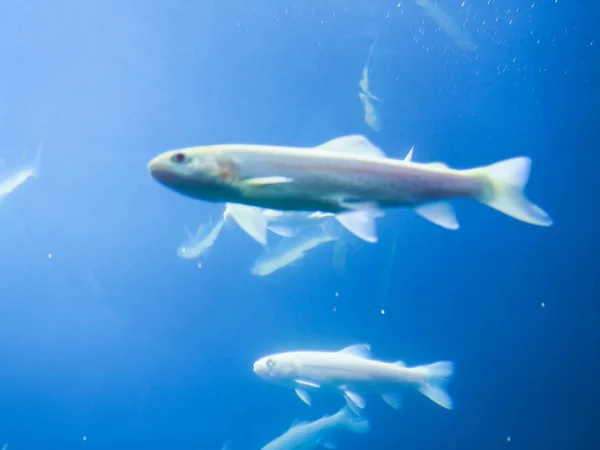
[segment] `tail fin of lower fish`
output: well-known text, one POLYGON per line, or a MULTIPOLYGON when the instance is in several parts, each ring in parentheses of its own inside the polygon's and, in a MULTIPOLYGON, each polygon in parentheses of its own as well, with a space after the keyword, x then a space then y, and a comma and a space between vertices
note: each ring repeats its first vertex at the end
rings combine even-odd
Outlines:
POLYGON ((549 226, 553 223, 548 214, 539 207, 527 199, 524 194, 524 190, 529 178, 531 159, 526 157, 516 157, 483 167, 466 171, 484 177, 489 183, 489 187, 479 201, 507 215, 524 222, 540 226, 549 226))
POLYGON ((426 372, 425 381, 418 386, 418 390, 424 395, 437 404, 447 409, 453 409, 453 402, 450 396, 445 390, 446 385, 453 374, 454 368, 454 364, 449 361, 443 361, 417 367, 417 368, 426 372))

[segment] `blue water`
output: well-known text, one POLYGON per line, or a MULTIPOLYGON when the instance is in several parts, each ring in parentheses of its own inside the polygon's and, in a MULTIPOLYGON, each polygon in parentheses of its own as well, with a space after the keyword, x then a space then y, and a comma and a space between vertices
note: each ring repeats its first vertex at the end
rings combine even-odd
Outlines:
POLYGON ((396 411, 375 397, 369 397, 366 413, 373 425, 370 434, 341 436, 338 449, 600 449, 597 415, 600 404, 598 241, 598 132, 592 125, 598 118, 598 36, 591 2, 531 0, 444 2, 446 9, 464 19, 478 46, 475 53, 463 51, 411 2, 351 0, 297 1, 104 1, 100 2, 9 0, 0 5, 0 171, 26 166, 43 140, 42 171, 5 199, 0 207, 0 441, 10 449, 218 449, 230 439, 234 450, 258 449, 285 431, 294 419, 313 420, 342 407, 342 396, 315 393, 311 409, 290 391, 261 381, 252 371, 252 362, 266 354, 303 348, 333 350, 368 341, 376 358, 418 364, 448 359, 457 367, 449 389, 457 408, 444 410, 416 392, 405 391, 403 409, 396 411), (524 224, 471 201, 454 201, 461 227, 456 233, 434 226, 408 210, 391 210, 377 223, 380 240, 375 246, 352 240, 345 276, 341 277, 332 268, 332 245, 320 247, 299 263, 262 279, 248 273, 261 248, 235 227, 224 232, 201 266, 177 258, 175 248, 185 239, 184 226, 192 228, 221 213, 223 206, 187 199, 158 185, 147 173, 147 161, 162 151, 185 146, 231 142, 313 146, 340 135, 362 133, 392 156, 403 157, 413 144, 417 162, 442 161, 462 169, 523 154, 534 159, 527 195, 551 214, 555 226, 542 228, 524 224), (378 38, 371 63, 370 88, 381 99, 382 132, 375 133, 364 124, 357 86, 370 44, 378 38))

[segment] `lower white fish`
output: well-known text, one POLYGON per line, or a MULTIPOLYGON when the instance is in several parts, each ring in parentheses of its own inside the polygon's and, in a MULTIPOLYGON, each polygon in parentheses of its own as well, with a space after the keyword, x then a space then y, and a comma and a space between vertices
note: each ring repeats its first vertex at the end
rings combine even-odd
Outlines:
POLYGON ((41 154, 43 147, 43 141, 37 149, 36 156, 32 162, 20 170, 6 176, 0 175, 0 201, 24 183, 30 178, 39 176, 41 159, 41 154))
POLYGON ((307 404, 311 404, 309 390, 332 389, 342 392, 348 405, 357 414, 367 405, 363 395, 373 393, 380 395, 386 403, 397 409, 401 406, 401 399, 397 391, 404 385, 412 386, 435 403, 447 409, 453 409, 453 401, 443 388, 453 373, 454 367, 452 362, 448 361, 437 362, 432 364, 409 367, 402 361, 391 363, 371 359, 369 346, 364 343, 347 347, 337 352, 311 351, 298 351, 269 355, 254 362, 254 372, 260 377, 267 381, 295 389, 297 395, 307 404))
POLYGON ((354 416, 348 408, 344 407, 335 414, 330 416, 326 415, 320 419, 310 422, 297 422, 296 420, 286 432, 263 447, 262 450, 308 450, 319 446, 323 446, 327 448, 334 448, 335 444, 331 440, 332 433, 341 430, 345 430, 356 433, 367 433, 370 429, 370 424, 365 418, 354 416))

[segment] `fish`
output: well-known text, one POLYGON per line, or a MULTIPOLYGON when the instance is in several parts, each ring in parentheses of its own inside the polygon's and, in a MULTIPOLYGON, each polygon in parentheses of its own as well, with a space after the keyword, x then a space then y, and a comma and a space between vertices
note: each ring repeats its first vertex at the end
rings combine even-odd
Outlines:
POLYGON ((303 421, 294 421, 290 427, 286 432, 263 447, 262 450, 308 450, 320 446, 327 448, 335 448, 335 444, 331 439, 332 434, 340 430, 346 430, 355 433, 366 433, 370 431, 370 423, 366 418, 354 415, 348 407, 344 407, 333 415, 326 415, 319 419, 311 422, 303 421))
MULTIPOLYGON (((226 202, 225 207, 224 218, 233 220, 251 237, 263 246, 267 246, 268 242, 267 230, 283 237, 293 237, 303 230, 310 226, 323 223, 333 218, 352 234, 369 243, 376 243, 378 239, 376 231, 375 219, 385 215, 380 211, 357 211, 349 213, 337 214, 318 211, 311 212, 301 211, 283 211, 226 202)), ((410 161, 413 153, 412 147, 403 160, 410 161)))
POLYGON ((37 150, 34 160, 21 169, 9 175, 5 176, 0 175, 0 202, 6 197, 31 178, 36 178, 40 175, 41 160, 41 156, 43 148, 43 142, 41 142, 37 150))
POLYGON ((371 45, 369 49, 368 56, 362 71, 362 77, 359 82, 359 86, 362 93, 364 93, 366 97, 373 100, 381 102, 381 100, 377 97, 372 94, 369 89, 369 82, 370 62, 374 48, 378 40, 375 40, 371 45))
POLYGON ((375 40, 370 46, 366 62, 362 71, 362 77, 359 82, 360 91, 358 95, 364 110, 364 118, 365 122, 373 131, 378 132, 381 130, 381 123, 379 115, 372 101, 376 101, 381 102, 381 100, 370 92, 369 87, 369 73, 370 69, 369 66, 373 50, 378 40, 375 40))
POLYGON ((412 386, 435 403, 447 409, 454 409, 453 401, 444 389, 455 368, 451 361, 443 361, 413 367, 409 367, 402 361, 392 363, 380 361, 371 358, 370 346, 366 344, 355 344, 336 352, 318 351, 295 351, 268 355, 257 360, 253 367, 255 374, 266 381, 294 389, 298 397, 310 407, 312 401, 309 391, 321 390, 336 390, 342 393, 350 409, 358 414, 365 408, 366 402, 363 396, 367 394, 378 394, 389 405, 396 409, 401 407, 402 402, 398 391, 404 386, 412 386))
POLYGON ((195 234, 192 234, 186 227, 186 232, 188 236, 187 240, 177 248, 177 256, 183 259, 195 259, 208 252, 216 241, 222 229, 225 222, 225 216, 213 225, 211 222, 199 226, 195 234))
POLYGON ((381 123, 379 114, 368 96, 364 92, 359 92, 359 97, 363 105, 364 113, 364 118, 365 122, 373 131, 378 132, 381 130, 381 123))
POLYGON ((437 23, 440 28, 450 37, 453 39, 456 44, 464 50, 471 52, 476 51, 477 47, 470 35, 466 30, 457 23, 457 21, 447 14, 439 5, 435 0, 416 0, 416 4, 424 9, 427 16, 437 23))
POLYGON ((281 239, 277 245, 272 248, 265 251, 254 263, 251 269, 251 274, 258 276, 266 276, 303 258, 308 251, 326 243, 337 239, 337 237, 327 232, 322 226, 311 226, 295 236, 281 239))
POLYGON ((445 228, 455 230, 460 227, 453 209, 448 200, 459 198, 473 199, 520 221, 539 226, 551 226, 553 221, 546 212, 528 200, 524 192, 530 173, 531 159, 527 157, 515 157, 486 166, 460 170, 451 168, 440 162, 426 163, 390 158, 363 135, 350 135, 337 138, 312 148, 243 144, 227 144, 192 147, 162 153, 149 162, 148 167, 151 176, 162 185, 183 195, 211 202, 228 202, 284 211, 319 211, 337 214, 350 213, 356 227, 369 224, 363 220, 366 213, 374 215, 388 208, 409 207, 426 220, 445 228))

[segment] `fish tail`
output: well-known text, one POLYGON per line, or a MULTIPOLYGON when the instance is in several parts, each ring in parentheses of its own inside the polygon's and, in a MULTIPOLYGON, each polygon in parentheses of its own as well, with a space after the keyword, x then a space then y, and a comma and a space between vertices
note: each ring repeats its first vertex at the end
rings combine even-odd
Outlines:
POLYGON ((483 177, 488 182, 488 187, 478 200, 484 204, 518 220, 538 226, 550 226, 553 222, 547 213, 530 201, 524 194, 524 190, 528 181, 530 173, 531 159, 526 157, 516 157, 483 167, 465 171, 465 173, 483 177))
POLYGON ((446 385, 453 374, 454 368, 454 364, 449 361, 442 361, 413 368, 425 372, 424 381, 418 386, 418 390, 424 395, 437 404, 447 409, 453 409, 453 402, 450 396, 445 390, 446 385))
POLYGON ((362 416, 358 416, 353 413, 348 406, 344 406, 337 414, 341 417, 342 425, 348 430, 355 433, 367 433, 370 429, 370 424, 368 420, 362 416))

